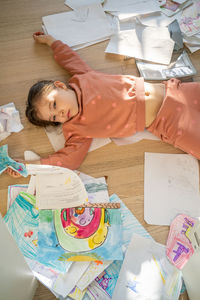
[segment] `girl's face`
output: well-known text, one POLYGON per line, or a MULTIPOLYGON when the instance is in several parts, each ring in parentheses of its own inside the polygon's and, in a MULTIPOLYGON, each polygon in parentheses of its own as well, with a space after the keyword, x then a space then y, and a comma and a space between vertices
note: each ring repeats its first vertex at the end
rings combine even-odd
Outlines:
POLYGON ((40 100, 37 102, 36 107, 38 117, 42 120, 54 122, 64 123, 69 120, 71 119, 78 114, 79 108, 76 93, 72 90, 67 88, 67 86, 63 83, 59 81, 57 81, 53 83, 56 87, 56 88, 52 90, 49 94, 42 96, 40 100))

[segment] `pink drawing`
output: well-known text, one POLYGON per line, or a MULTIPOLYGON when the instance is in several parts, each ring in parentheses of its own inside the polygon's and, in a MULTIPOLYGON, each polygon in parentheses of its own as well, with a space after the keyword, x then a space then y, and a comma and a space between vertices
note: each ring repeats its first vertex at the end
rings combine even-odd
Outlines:
POLYGON ((197 220, 189 216, 188 216, 181 214, 175 218, 171 224, 167 242, 166 249, 166 254, 173 265, 174 264, 177 268, 182 269, 185 264, 194 252, 194 250, 188 235, 191 229, 194 225, 197 220))

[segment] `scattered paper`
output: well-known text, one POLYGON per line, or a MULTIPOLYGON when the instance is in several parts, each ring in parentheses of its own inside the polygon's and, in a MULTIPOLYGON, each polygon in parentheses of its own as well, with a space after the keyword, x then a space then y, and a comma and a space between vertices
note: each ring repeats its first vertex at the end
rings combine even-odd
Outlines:
POLYGON ((177 60, 170 62, 172 63, 168 66, 159 64, 146 63, 141 61, 136 61, 136 64, 141 76, 146 80, 163 80, 171 78, 181 78, 195 75, 197 72, 192 63, 187 53, 187 52, 184 51, 178 58, 177 60))
POLYGON ((189 6, 193 3, 191 0, 183 1, 185 2, 181 4, 176 1, 166 0, 166 5, 165 3, 162 7, 161 5, 161 11, 165 14, 170 17, 180 12, 181 12, 182 9, 184 9, 189 6))
POLYGON ((144 132, 138 132, 135 134, 129 137, 121 138, 112 138, 112 140, 115 144, 119 146, 124 145, 140 142, 138 141, 146 139, 153 140, 160 140, 160 139, 146 130, 142 131, 144 132))
POLYGON ((185 35, 190 36, 191 36, 199 32, 200 30, 200 1, 194 1, 192 5, 183 10, 179 22, 181 30, 185 35))
POLYGON ((150 13, 153 13, 157 11, 160 11, 160 8, 156 1, 152 0, 132 1, 134 0, 118 1, 120 0, 116 1, 108 0, 103 7, 105 11, 108 11, 119 18, 119 20, 124 20, 134 16, 143 15, 150 13))
POLYGON ((168 65, 170 63, 173 50, 174 46, 174 42, 169 36, 169 32, 167 28, 163 27, 148 27, 138 24, 135 29, 122 31, 112 36, 108 45, 105 52, 109 53, 113 53, 127 56, 148 61, 164 64, 168 65))
POLYGON ((197 300, 199 299, 200 291, 200 286, 199 282, 200 274, 200 258, 199 260, 200 254, 200 249, 198 249, 198 251, 194 253, 182 270, 183 277, 186 287, 189 298, 189 299, 193 300, 197 300))
POLYGON ((74 10, 80 7, 85 6, 91 5, 97 3, 102 3, 105 1, 103 0, 83 0, 85 1, 81 0, 65 0, 64 4, 68 6, 74 10))
POLYGON ((22 124, 21 124, 19 112, 16 109, 14 103, 10 103, 0 107, 0 141, 1 141, 7 137, 13 132, 18 132, 22 130, 24 128, 22 124))
POLYGON ((112 29, 108 21, 102 8, 101 4, 93 4, 95 5, 85 6, 80 8, 73 11, 56 14, 42 17, 42 20, 47 32, 51 35, 65 43, 70 47, 79 45, 85 43, 95 41, 102 38, 107 39, 112 35, 112 29))
POLYGON ((167 26, 172 22, 174 21, 176 17, 175 16, 169 17, 160 12, 155 12, 150 14, 138 16, 139 21, 144 25, 149 26, 158 26, 156 27, 163 26, 167 26))
POLYGON ((56 209, 61 208, 76 207, 88 201, 88 196, 83 183, 80 179, 78 175, 74 172, 72 170, 66 169, 65 173, 55 174, 50 173, 47 175, 40 174, 36 175, 36 204, 38 208, 43 209, 56 209))
POLYGON ((178 300, 181 288, 181 279, 180 281, 181 274, 168 260, 165 253, 165 247, 162 245, 157 243, 150 239, 145 238, 134 233, 131 241, 126 252, 124 261, 122 265, 112 299, 115 300, 152 299, 156 300, 163 299, 178 300))
POLYGON ((91 262, 87 269, 83 275, 79 280, 76 285, 80 290, 84 290, 90 283, 112 263, 112 261, 104 261, 102 262, 91 262))
POLYGON ((79 279, 83 274, 88 267, 90 263, 91 262, 74 262, 70 268, 67 273, 63 274, 59 274, 53 285, 53 290, 60 295, 64 297, 66 297, 71 291, 75 286, 79 279))
POLYGON ((180 214, 173 220, 170 226, 170 230, 168 236, 166 247, 166 254, 171 263, 175 265, 178 269, 182 269, 187 262, 193 254, 194 253, 194 249, 188 234, 190 231, 194 226, 197 220, 187 215, 181 214, 180 214))
POLYGON ((171 154, 149 153, 145 153, 144 196, 144 219, 148 224, 161 225, 170 225, 175 216, 182 213, 196 217, 200 214, 199 178, 199 167, 197 159, 187 154, 171 154))

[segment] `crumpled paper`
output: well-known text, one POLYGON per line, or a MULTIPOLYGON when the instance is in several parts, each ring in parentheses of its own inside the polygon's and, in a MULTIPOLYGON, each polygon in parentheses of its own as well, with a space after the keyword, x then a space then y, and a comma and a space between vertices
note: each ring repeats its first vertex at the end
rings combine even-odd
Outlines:
POLYGON ((5 104, 7 105, 0 106, 0 141, 1 141, 6 138, 13 132, 18 132, 22 130, 24 128, 22 124, 21 123, 19 113, 16 109, 14 103, 10 102, 12 103, 5 104))

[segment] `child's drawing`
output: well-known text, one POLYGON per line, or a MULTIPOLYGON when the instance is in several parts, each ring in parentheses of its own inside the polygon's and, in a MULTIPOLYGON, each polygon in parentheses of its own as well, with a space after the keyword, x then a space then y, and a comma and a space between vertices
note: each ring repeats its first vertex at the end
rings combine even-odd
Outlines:
POLYGON ((85 261, 108 260, 117 259, 121 260, 123 258, 121 246, 121 219, 119 210, 115 209, 93 208, 72 208, 68 209, 48 210, 41 210, 39 214, 40 216, 40 220, 38 240, 40 261, 46 261, 48 256, 48 260, 73 261, 85 261))
POLYGON ((194 1, 193 5, 192 5, 184 10, 183 10, 179 23, 180 27, 182 32, 188 36, 191 36, 199 32, 200 30, 200 1, 194 1))
POLYGON ((25 257, 31 259, 35 259, 37 255, 37 245, 36 240, 37 242, 38 226, 38 210, 34 209, 33 205, 27 201, 19 194, 9 209, 7 213, 4 218, 4 220, 10 232, 14 238, 19 248, 25 257))
MULTIPOLYGON (((133 233, 136 233, 144 237, 152 239, 151 235, 148 233, 135 217, 131 212, 125 205, 118 197, 115 193, 110 198, 111 203, 112 202, 120 202, 121 206, 120 211, 121 211, 122 231, 122 246, 124 253, 130 242, 133 233)), ((102 276, 98 276, 95 280, 96 282, 104 291, 109 297, 112 297, 113 292, 115 288, 119 274, 123 261, 119 261, 115 260, 114 262, 107 267, 104 271, 102 276)), ((95 286, 93 290, 93 284, 94 283, 90 284, 89 289, 94 295, 95 292, 95 286)))
POLYGON ((189 216, 183 215, 185 214, 179 214, 173 221, 170 226, 170 229, 166 247, 166 254, 173 265, 174 264, 178 269, 182 269, 187 262, 188 260, 194 252, 194 250, 191 242, 188 236, 191 229, 194 225, 196 221, 197 220, 189 216))
MULTIPOLYGON (((25 257, 34 260, 38 260, 38 235, 39 215, 39 211, 34 208, 35 202, 35 197, 27 193, 21 192, 17 197, 9 209, 7 213, 4 218, 4 220, 7 225, 10 232, 14 238, 19 248, 25 257)), ((58 260, 52 261, 47 259, 42 261, 43 264, 54 269, 64 272, 67 270, 70 265, 70 263, 59 261, 58 260)))
POLYGON ((179 4, 174 2, 170 0, 166 0, 166 3, 161 7, 165 7, 163 8, 170 10, 174 12, 178 9, 179 5, 179 4))

